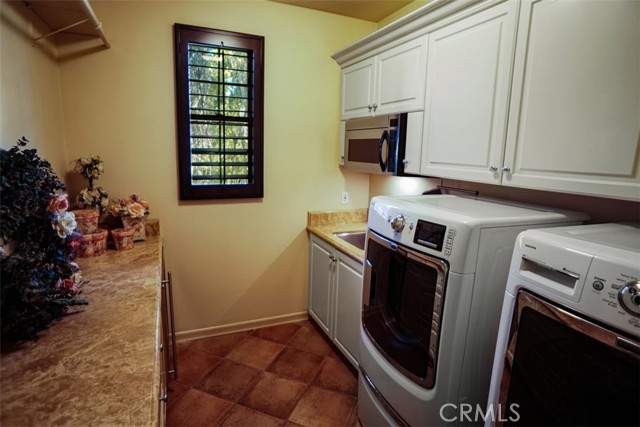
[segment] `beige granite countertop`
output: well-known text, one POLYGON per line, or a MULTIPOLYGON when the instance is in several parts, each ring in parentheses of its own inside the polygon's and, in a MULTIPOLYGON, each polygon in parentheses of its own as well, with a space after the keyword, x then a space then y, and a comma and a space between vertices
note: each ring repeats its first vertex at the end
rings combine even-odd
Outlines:
POLYGON ((157 354, 161 265, 161 238, 154 236, 143 242, 136 242, 133 249, 122 251, 108 250, 104 256, 78 259, 86 283, 82 296, 90 302, 77 312, 66 316, 39 334, 40 338, 36 341, 24 343, 18 350, 2 354, 0 361, 0 423, 3 427, 14 426, 149 426, 158 424, 159 358, 157 354))
POLYGON ((361 231, 366 231, 367 227, 367 219, 368 209, 355 209, 353 210, 321 211, 316 211, 308 212, 307 230, 338 249, 342 252, 359 262, 364 264, 364 251, 335 236, 334 233, 361 231))

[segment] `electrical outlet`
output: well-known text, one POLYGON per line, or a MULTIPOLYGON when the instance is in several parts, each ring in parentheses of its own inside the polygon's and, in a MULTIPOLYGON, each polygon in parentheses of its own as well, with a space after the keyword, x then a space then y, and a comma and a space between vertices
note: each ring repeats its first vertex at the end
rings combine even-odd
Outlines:
POLYGON ((341 203, 344 204, 348 204, 349 202, 349 193, 346 191, 342 191, 341 196, 341 203))

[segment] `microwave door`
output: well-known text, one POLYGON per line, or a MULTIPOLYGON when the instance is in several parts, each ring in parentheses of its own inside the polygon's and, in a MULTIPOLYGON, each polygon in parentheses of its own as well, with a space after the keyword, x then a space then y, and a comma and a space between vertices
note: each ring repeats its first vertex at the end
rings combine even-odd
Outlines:
POLYGON ((383 141, 383 133, 388 133, 387 129, 371 129, 347 130, 345 137, 345 167, 354 171, 379 174, 386 174, 386 167, 381 168, 381 163, 388 162, 388 154, 387 150, 388 144, 388 135, 383 141))

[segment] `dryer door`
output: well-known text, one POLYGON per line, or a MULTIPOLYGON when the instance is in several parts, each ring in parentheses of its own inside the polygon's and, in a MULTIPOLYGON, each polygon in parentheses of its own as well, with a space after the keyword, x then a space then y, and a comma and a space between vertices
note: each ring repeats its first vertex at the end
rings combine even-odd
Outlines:
POLYGON ((438 351, 439 331, 443 298, 448 270, 447 264, 443 261, 412 250, 383 238, 370 230, 368 240, 364 276, 362 322, 365 331, 378 350, 388 361, 408 378, 425 388, 432 388, 434 385, 438 351))

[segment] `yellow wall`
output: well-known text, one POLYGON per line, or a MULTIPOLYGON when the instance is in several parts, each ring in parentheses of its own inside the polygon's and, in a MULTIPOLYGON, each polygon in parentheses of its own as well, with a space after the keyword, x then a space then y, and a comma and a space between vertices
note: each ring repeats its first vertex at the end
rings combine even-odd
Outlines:
POLYGON ((24 136, 30 141, 26 148, 37 148, 40 156, 50 162, 58 175, 62 178, 68 166, 66 159, 66 148, 64 142, 63 114, 58 66, 53 56, 55 52, 45 39, 37 48, 33 46, 31 40, 35 36, 42 34, 40 27, 32 28, 28 11, 22 2, 1 0, 0 5, 0 51, 2 56, 0 62, 0 147, 7 149, 13 146, 18 139, 24 136))
MULTIPOLYGON (((295 315, 306 311, 307 261, 306 211, 367 207, 369 196, 380 194, 417 194, 440 183, 434 179, 385 177, 346 173, 336 167, 339 106, 339 69, 329 55, 376 29, 426 3, 418 0, 378 24, 260 0, 210 1, 91 1, 114 47, 109 50, 94 47, 96 43, 82 43, 82 53, 77 54, 78 43, 59 47, 60 59, 56 64, 47 41, 34 48, 29 38, 43 33, 40 28, 31 29, 32 18, 21 1, 0 1, 0 145, 7 149, 23 134, 66 182, 73 197, 84 184, 70 169, 70 161, 80 156, 100 154, 106 162, 106 172, 97 183, 117 198, 136 192, 150 201, 152 216, 160 219, 168 268, 174 274, 177 329, 187 335, 215 333, 243 322, 277 321, 279 316, 295 315), (266 39, 265 168, 265 198, 261 201, 178 202, 177 179, 172 25, 176 22, 264 35, 266 39), (351 204, 340 205, 340 191, 350 191, 351 204)), ((596 221, 634 220, 639 204, 534 191, 444 181, 448 185, 480 189, 481 194, 584 210, 596 221)))
MULTIPOLYGON (((173 271, 177 329, 181 332, 216 333, 219 327, 306 312, 307 298, 307 258, 306 211, 367 207, 368 201, 368 175, 343 172, 337 166, 340 76, 339 68, 330 55, 376 29, 374 23, 265 1, 95 1, 90 2, 111 42, 112 49, 89 49, 82 55, 63 54, 59 62, 62 108, 47 104, 59 123, 64 119, 64 131, 56 130, 55 151, 65 146, 58 141, 65 135, 68 162, 80 156, 98 154, 105 160, 105 172, 98 181, 114 198, 137 192, 150 202, 151 217, 160 218, 168 270, 173 271), (265 197, 261 201, 179 202, 177 184, 174 65, 172 27, 175 22, 256 34, 265 36, 265 197), (350 191, 350 205, 339 204, 341 190, 350 191)), ((41 92, 56 91, 57 81, 43 88, 40 82, 47 72, 26 78, 17 101, 23 111, 40 100, 41 92)), ((5 109, 4 89, 19 80, 21 72, 6 61, 3 21, 3 109, 5 109), (11 74, 5 78, 5 63, 11 74)), ((73 196, 84 184, 68 172, 69 189, 73 196)), ((7 132, 29 133, 8 119, 7 132)), ((44 117, 34 120, 52 143, 44 117)), ((54 66, 51 75, 59 78, 54 66)), ((3 141, 5 135, 3 112, 3 141)))

